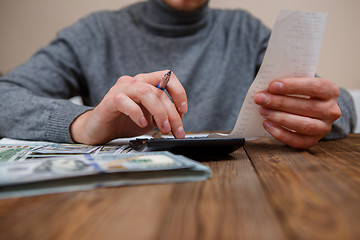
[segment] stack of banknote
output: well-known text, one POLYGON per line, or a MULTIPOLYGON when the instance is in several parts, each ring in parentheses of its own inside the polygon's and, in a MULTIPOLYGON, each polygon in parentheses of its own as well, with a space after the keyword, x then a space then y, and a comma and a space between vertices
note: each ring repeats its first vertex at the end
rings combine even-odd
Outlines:
POLYGON ((115 145, 91 146, 76 144, 61 144, 50 143, 46 144, 6 144, 0 145, 0 198, 32 196, 36 195, 93 189, 100 187, 110 187, 126 185, 163 183, 205 180, 211 176, 211 169, 205 165, 180 155, 175 155, 168 152, 157 152, 141 153, 134 151, 127 145, 115 145))

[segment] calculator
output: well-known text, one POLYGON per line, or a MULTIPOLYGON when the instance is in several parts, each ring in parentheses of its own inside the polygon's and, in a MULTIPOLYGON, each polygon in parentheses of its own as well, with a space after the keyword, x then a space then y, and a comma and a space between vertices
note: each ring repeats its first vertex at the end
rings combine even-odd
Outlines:
POLYGON ((155 151, 169 151, 175 154, 179 154, 187 156, 190 155, 225 155, 229 154, 242 147, 245 143, 245 138, 217 138, 195 137, 190 137, 182 139, 166 138, 158 138, 144 139, 140 138, 130 141, 129 144, 134 150, 142 152, 155 151))

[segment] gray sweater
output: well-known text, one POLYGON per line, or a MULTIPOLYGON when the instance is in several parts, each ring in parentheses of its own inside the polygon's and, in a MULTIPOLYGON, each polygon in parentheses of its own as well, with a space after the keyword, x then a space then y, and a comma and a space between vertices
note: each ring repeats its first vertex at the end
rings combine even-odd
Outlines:
MULTIPOLYGON (((28 61, 0 79, 0 136, 20 139, 43 140, 59 142, 71 142, 69 126, 77 116, 97 105, 120 76, 170 69, 175 73, 186 89, 190 109, 183 119, 185 131, 231 130, 234 125, 245 95, 259 68, 266 48, 270 32, 262 23, 244 10, 219 10, 209 9, 207 4, 197 11, 190 13, 181 13, 173 11, 160 0, 148 0, 117 11, 105 11, 92 14, 57 34, 57 38, 46 47, 40 50, 28 61), (75 96, 82 96, 85 106, 76 105, 67 99, 75 96)), ((344 137, 351 131, 355 122, 355 113, 352 99, 346 91, 342 90, 338 102, 344 115, 334 124, 332 132, 326 137, 330 139, 344 137)))

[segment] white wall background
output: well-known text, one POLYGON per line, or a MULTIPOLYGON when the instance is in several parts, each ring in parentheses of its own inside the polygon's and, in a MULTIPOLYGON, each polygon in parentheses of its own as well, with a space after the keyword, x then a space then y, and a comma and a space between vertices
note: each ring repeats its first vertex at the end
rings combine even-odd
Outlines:
MULTIPOLYGON (((280 9, 293 9, 325 12, 329 12, 327 26, 319 60, 318 72, 322 77, 327 78, 343 88, 360 89, 360 67, 358 59, 360 54, 360 0, 244 0, 210 0, 210 6, 220 8, 240 8, 247 9, 264 22, 267 26, 271 28, 280 9)), ((57 31, 69 25, 91 12, 104 9, 117 9, 135 2, 136 0, 51 0, 0 0, 0 72, 5 73, 25 61, 39 48, 46 45, 49 41, 53 39, 57 31)))

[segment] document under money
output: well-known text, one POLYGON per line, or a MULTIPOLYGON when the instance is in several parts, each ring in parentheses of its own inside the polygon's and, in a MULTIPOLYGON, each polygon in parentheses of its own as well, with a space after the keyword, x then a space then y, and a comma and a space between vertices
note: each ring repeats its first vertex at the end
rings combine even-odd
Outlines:
POLYGON ((277 17, 262 64, 256 77, 249 89, 239 114, 234 128, 228 137, 242 137, 246 138, 270 136, 263 127, 263 118, 259 113, 259 106, 254 103, 254 95, 260 91, 266 90, 271 81, 279 78, 300 77, 313 77, 315 73, 322 40, 326 22, 327 14, 323 13, 284 10, 282 10, 277 17))

